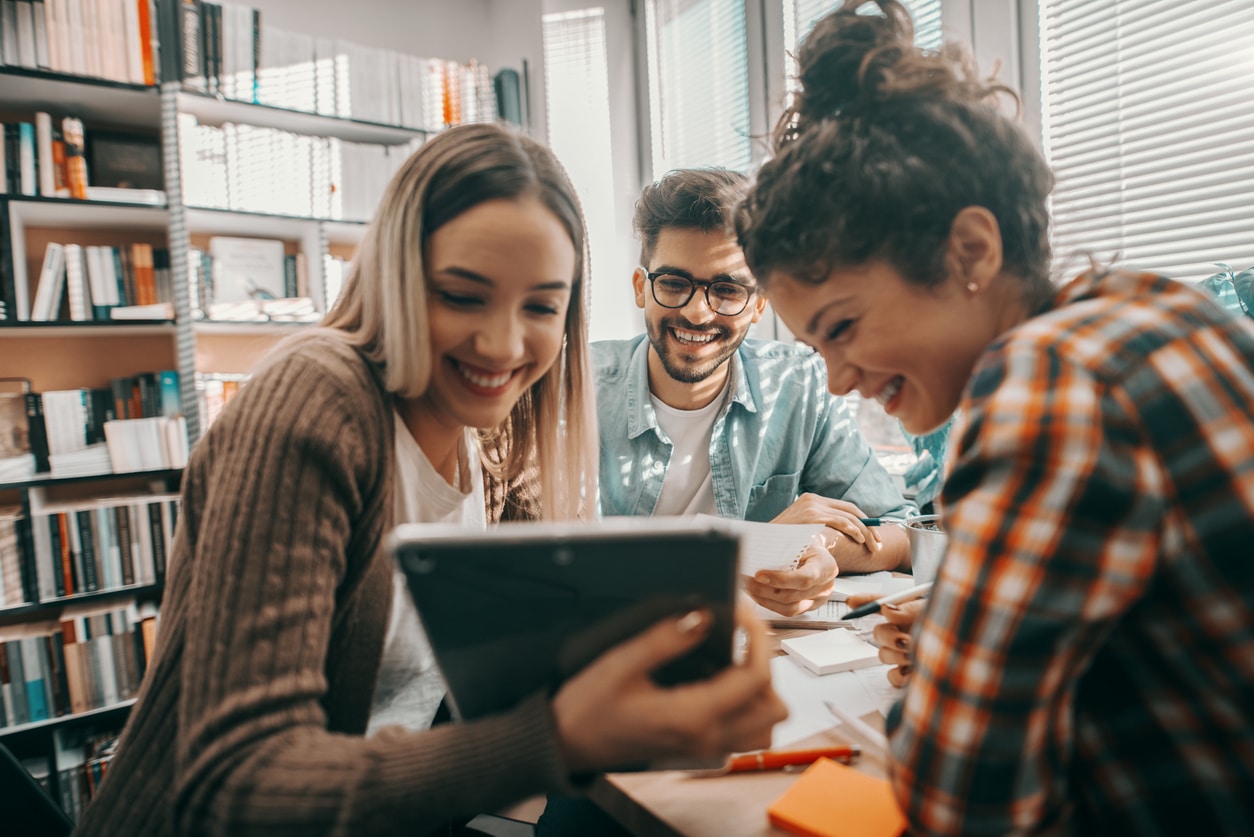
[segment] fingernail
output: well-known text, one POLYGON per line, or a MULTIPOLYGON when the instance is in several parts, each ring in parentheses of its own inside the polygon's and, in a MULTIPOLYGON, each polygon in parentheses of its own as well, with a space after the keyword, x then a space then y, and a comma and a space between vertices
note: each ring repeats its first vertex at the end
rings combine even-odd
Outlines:
POLYGON ((687 613, 678 619, 676 623, 676 627, 679 632, 685 634, 689 633, 699 628, 704 622, 706 617, 704 612, 699 610, 694 610, 687 613))
POLYGON ((895 640, 895 644, 899 649, 904 650, 908 650, 910 643, 909 637, 900 637, 895 640))
POLYGON ((908 677, 912 672, 912 666, 908 665, 904 665, 906 666, 901 666, 899 670, 902 677, 908 677))
POLYGON ((900 610, 900 608, 897 604, 893 603, 885 603, 881 605, 881 609, 887 609, 896 612, 900 610))

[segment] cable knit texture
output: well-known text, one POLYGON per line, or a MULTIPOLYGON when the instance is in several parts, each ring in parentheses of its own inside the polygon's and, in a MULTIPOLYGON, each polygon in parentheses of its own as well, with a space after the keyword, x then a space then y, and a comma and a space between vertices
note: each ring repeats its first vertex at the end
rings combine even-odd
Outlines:
MULTIPOLYGON (((393 728, 364 739, 383 644, 391 593, 391 559, 384 539, 391 525, 393 478, 391 401, 375 368, 335 334, 318 331, 288 340, 258 371, 194 449, 183 483, 183 513, 175 534, 155 656, 105 782, 75 833, 87 835, 420 835, 448 818, 492 810, 529 795, 568 787, 547 699, 539 694, 502 716, 415 733, 393 728)), ((489 520, 525 514, 535 495, 526 484, 499 485, 488 476, 489 520)))

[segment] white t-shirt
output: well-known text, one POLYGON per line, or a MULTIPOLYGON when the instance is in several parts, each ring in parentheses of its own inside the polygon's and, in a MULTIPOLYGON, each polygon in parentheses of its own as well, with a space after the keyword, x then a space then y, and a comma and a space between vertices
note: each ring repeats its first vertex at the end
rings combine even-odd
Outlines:
POLYGON ((679 410, 650 395, 660 428, 672 442, 672 453, 658 501, 653 513, 659 515, 715 514, 716 510, 709 459, 709 450, 714 422, 726 399, 729 387, 725 386, 723 392, 706 406, 695 410, 679 410))
MULTIPOLYGON (((445 690, 443 681, 399 567, 394 567, 393 597, 388 629, 368 727, 368 736, 381 727, 398 725, 419 731, 429 727, 445 690)), ((413 438, 398 413, 395 419, 396 479, 394 497, 395 523, 456 523, 476 532, 487 528, 482 474, 477 443, 473 431, 467 428, 458 456, 457 487, 450 485, 436 470, 413 438)))

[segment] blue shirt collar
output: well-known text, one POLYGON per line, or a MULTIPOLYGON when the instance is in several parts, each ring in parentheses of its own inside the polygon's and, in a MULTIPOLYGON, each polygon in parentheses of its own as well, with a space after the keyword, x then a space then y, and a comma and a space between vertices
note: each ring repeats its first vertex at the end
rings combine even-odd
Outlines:
MULTIPOLYGON (((628 437, 634 439, 651 430, 657 431, 658 425, 648 386, 648 353, 652 345, 646 336, 635 347, 628 364, 629 371, 627 382, 628 437)), ((728 405, 738 404, 751 413, 758 413, 758 406, 739 347, 729 359, 733 389, 728 405)))

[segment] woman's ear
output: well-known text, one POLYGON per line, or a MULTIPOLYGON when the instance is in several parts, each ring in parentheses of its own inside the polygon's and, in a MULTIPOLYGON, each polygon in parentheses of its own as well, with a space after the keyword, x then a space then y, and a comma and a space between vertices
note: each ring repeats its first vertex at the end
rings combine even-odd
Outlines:
POLYGON ((981 290, 1000 273, 1002 266, 1002 239, 998 219, 987 209, 980 206, 968 206, 959 211, 951 225, 945 266, 949 269, 949 278, 972 293, 977 293, 981 290))

